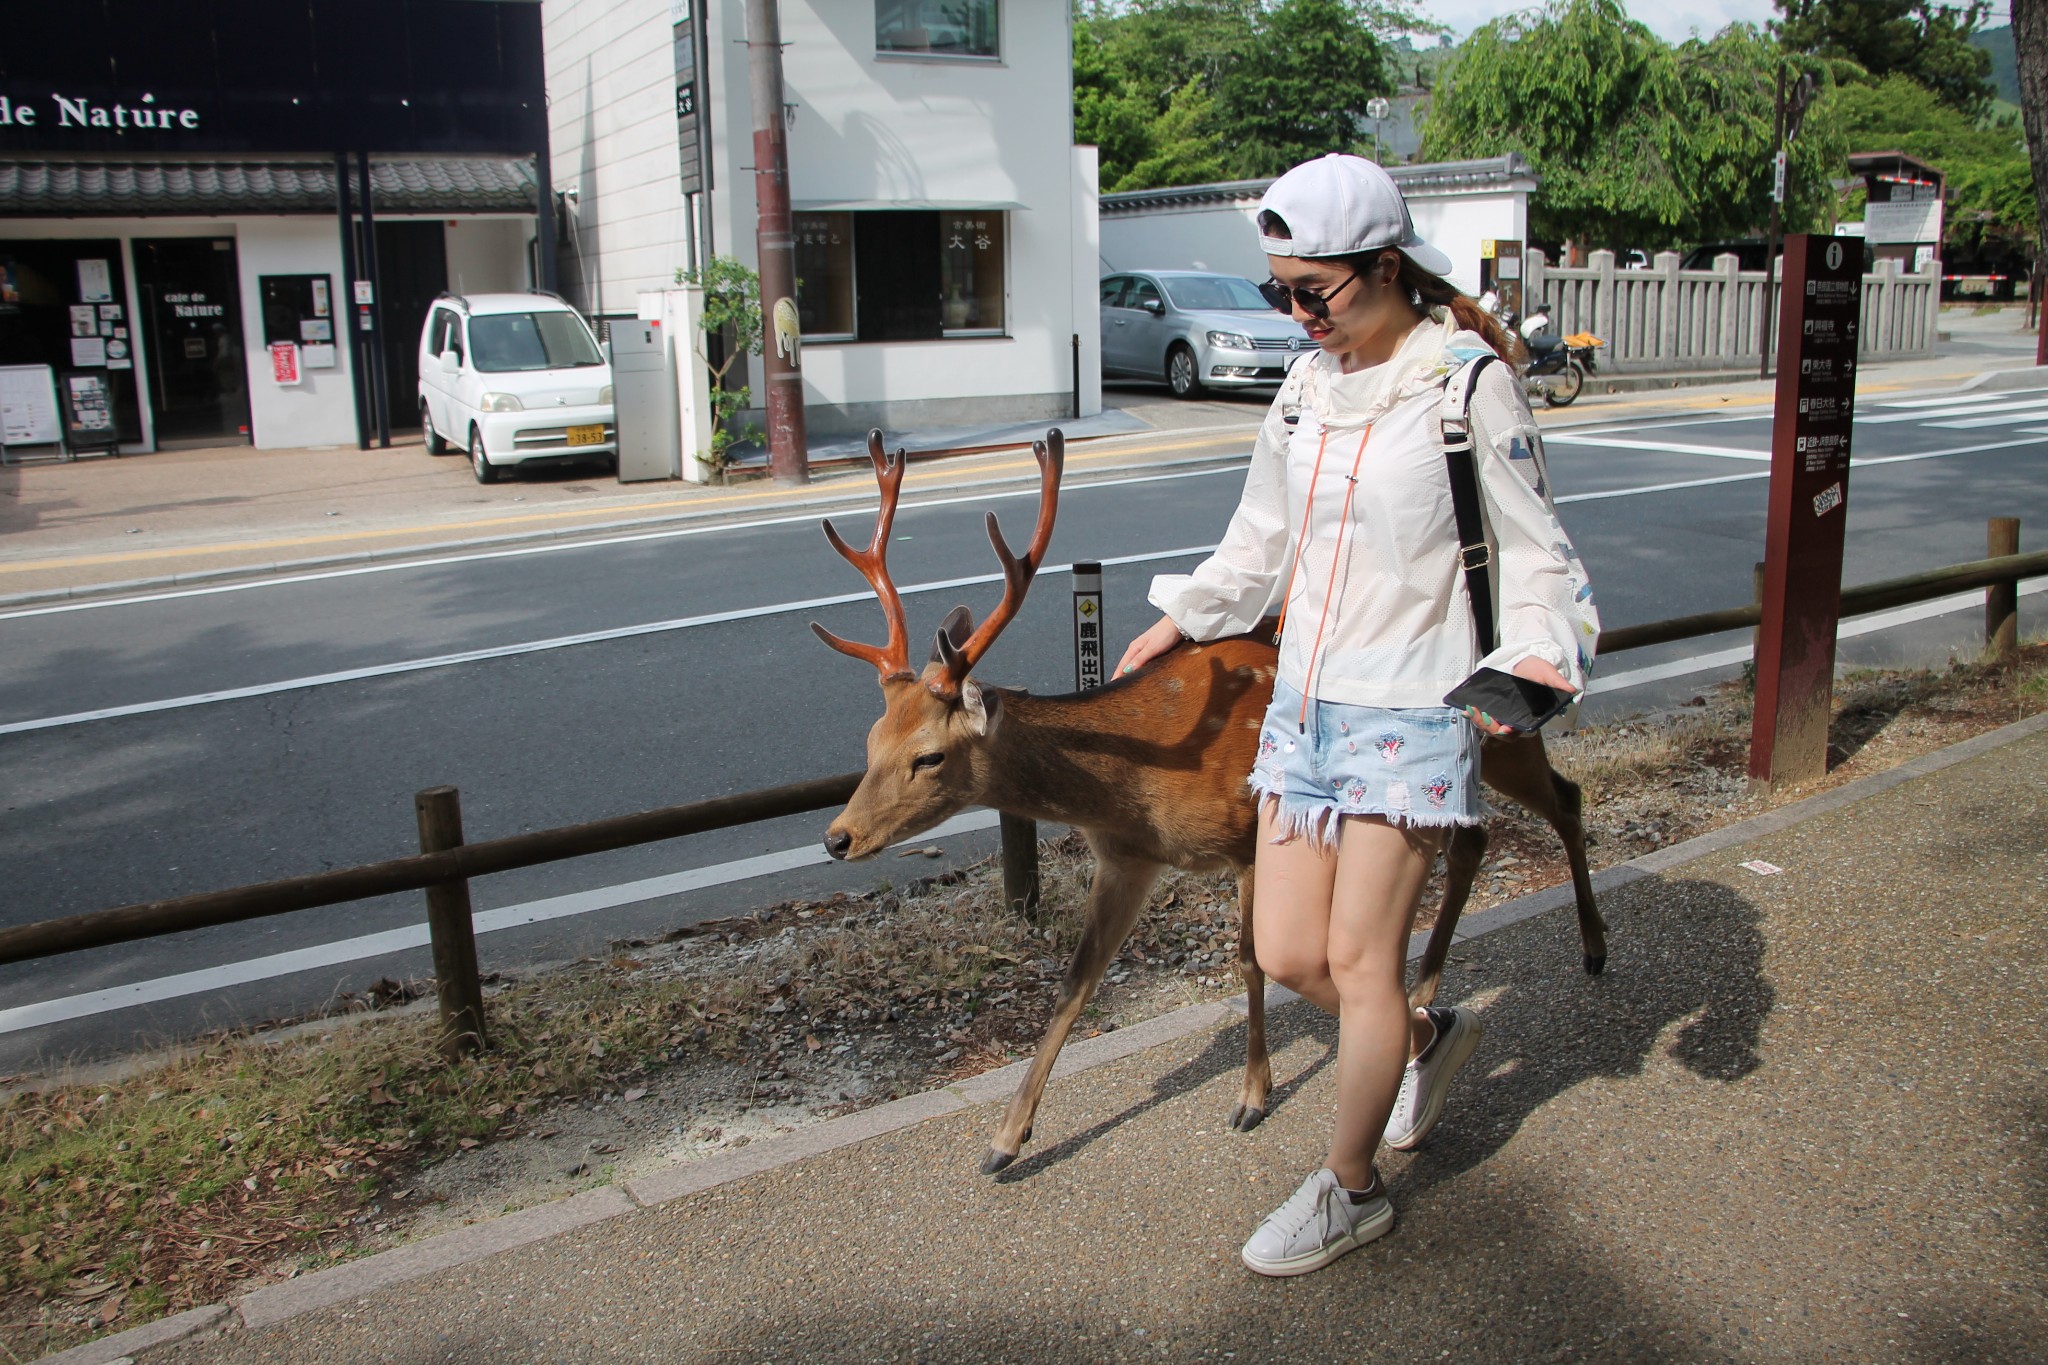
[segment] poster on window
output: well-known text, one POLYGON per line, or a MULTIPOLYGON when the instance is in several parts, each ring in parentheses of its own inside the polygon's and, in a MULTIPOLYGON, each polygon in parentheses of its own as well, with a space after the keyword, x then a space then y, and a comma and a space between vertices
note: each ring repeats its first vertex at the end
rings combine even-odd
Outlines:
POLYGON ((79 259, 76 264, 80 297, 83 302, 94 304, 113 300, 109 262, 104 259, 79 259))
POLYGON ((71 361, 74 368, 103 367, 106 363, 106 342, 104 338, 92 336, 88 337, 75 337, 71 339, 71 361))
POLYGON ((268 348, 272 364, 274 381, 281 386, 298 385, 301 381, 300 350, 298 344, 291 342, 271 343, 268 348))

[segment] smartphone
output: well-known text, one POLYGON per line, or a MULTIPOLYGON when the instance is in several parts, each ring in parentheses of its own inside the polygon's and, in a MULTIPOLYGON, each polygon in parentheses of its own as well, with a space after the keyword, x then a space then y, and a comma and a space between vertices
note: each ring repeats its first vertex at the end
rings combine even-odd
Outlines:
POLYGON ((1445 696, 1445 704, 1460 709, 1473 708, 1495 723, 1523 732, 1536 730, 1565 711, 1575 699, 1575 695, 1513 674, 1489 668, 1481 668, 1445 696))

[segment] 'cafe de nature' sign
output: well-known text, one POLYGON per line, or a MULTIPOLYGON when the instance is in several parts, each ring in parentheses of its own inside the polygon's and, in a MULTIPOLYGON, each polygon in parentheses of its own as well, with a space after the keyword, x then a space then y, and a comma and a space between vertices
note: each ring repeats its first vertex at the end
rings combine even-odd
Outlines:
POLYGON ((198 110, 158 105, 153 93, 144 93, 137 102, 104 104, 85 97, 70 97, 53 91, 47 104, 39 105, 27 99, 0 94, 0 127, 42 128, 80 128, 118 132, 130 128, 152 130, 197 130, 201 124, 198 110))

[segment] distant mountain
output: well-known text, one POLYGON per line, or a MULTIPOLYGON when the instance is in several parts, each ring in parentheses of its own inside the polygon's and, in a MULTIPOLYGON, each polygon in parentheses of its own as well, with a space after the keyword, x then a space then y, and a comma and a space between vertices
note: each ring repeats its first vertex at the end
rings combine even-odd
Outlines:
POLYGON ((1988 52, 1991 57, 1991 77, 2001 99, 2017 106, 2020 100, 2012 29, 2008 25, 1980 30, 1970 37, 1971 44, 1988 52))

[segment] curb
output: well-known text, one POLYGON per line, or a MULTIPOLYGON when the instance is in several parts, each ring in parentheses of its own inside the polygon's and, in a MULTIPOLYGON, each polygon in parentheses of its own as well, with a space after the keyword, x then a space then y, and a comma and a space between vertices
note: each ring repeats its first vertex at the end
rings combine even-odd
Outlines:
MULTIPOLYGON (((244 1329, 267 1327, 345 1301, 771 1170, 981 1104, 1006 1100, 1029 1065, 1028 1058, 931 1091, 922 1092, 709 1158, 543 1204, 248 1293, 226 1304, 209 1305, 46 1356, 42 1365, 113 1365, 148 1349, 199 1334, 236 1315, 244 1329)), ((1837 811, 1910 782, 2048 731, 2046 712, 1759 815, 1604 869, 1592 878, 1596 893, 1604 893, 1837 811)), ((1244 996, 1182 1007, 1137 1024, 1071 1042, 1062 1052, 1052 1077, 1062 1079, 1207 1030, 1248 1008, 1244 996)), ((1531 893, 1464 919, 1453 941, 1462 944, 1575 903, 1569 882, 1531 893)), ((1273 983, 1265 994, 1269 1010, 1300 1000, 1292 991, 1273 983)), ((1411 936, 1408 960, 1418 959, 1428 938, 1426 931, 1411 936)))
MULTIPOLYGON (((212 584, 358 565, 418 560, 429 564, 437 557, 553 541, 572 542, 615 535, 714 525, 761 515, 799 519, 815 511, 833 511, 870 504, 875 495, 864 488, 859 492, 813 497, 751 509, 718 508, 495 535, 238 566, 0 595, 0 610, 212 584)), ((1192 456, 1127 465, 1078 475, 1066 487, 1080 487, 1115 475, 1207 465, 1226 465, 1242 457, 1236 453, 1192 456)), ((1038 476, 1022 474, 940 484, 912 493, 906 506, 915 509, 918 496, 1036 485, 1038 476)))

